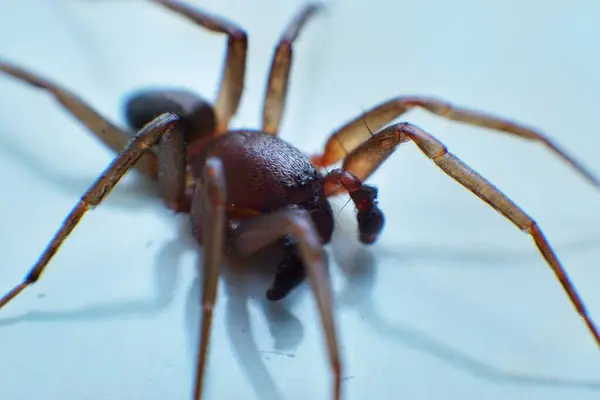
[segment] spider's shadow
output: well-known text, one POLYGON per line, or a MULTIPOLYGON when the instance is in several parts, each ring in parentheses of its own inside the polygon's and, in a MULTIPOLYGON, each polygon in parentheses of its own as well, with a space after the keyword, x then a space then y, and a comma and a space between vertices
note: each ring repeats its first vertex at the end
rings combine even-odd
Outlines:
MULTIPOLYGON (((276 400, 284 398, 266 369, 260 352, 251 336, 248 304, 251 299, 258 299, 269 326, 274 343, 273 349, 281 352, 293 349, 301 342, 303 330, 301 323, 286 307, 305 290, 299 289, 285 301, 278 304, 269 304, 264 297, 269 281, 273 278, 274 270, 266 270, 228 260, 223 267, 221 276, 227 293, 226 308, 226 327, 233 349, 258 397, 267 400, 276 400)), ((199 272, 202 264, 201 251, 190 233, 188 216, 181 216, 179 234, 161 248, 155 262, 155 294, 153 298, 102 304, 61 312, 42 312, 32 311, 16 317, 0 318, 0 327, 22 322, 57 322, 94 320, 134 316, 152 315, 167 309, 173 301, 179 276, 178 265, 185 252, 194 251, 199 255, 199 272)), ((62 172, 32 154, 27 147, 22 146, 9 135, 0 135, 0 150, 4 156, 13 158, 38 178, 70 193, 82 194, 96 177, 85 178, 62 172)), ((110 205, 138 211, 148 205, 154 205, 158 198, 155 183, 138 174, 130 182, 116 186, 110 196, 110 205)), ((188 354, 195 355, 201 313, 200 298, 200 278, 196 278, 189 292, 185 321, 188 340, 188 354)), ((261 252, 244 264, 276 265, 268 252, 261 252)))
MULTIPOLYGON (((264 252, 243 263, 237 263, 230 260, 223 266, 221 275, 226 296, 220 296, 220 301, 226 298, 226 330, 232 347, 258 398, 270 400, 284 399, 283 395, 265 366, 262 353, 253 338, 250 330, 249 301, 257 301, 265 316, 274 342, 274 349, 282 352, 294 349, 303 338, 303 325, 289 310, 289 306, 307 291, 306 284, 282 302, 273 304, 264 299, 264 292, 270 282, 278 257, 277 252, 264 252), (267 266, 262 268, 256 268, 257 264, 267 266)), ((372 295, 376 282, 376 261, 371 249, 359 246, 339 229, 332 243, 331 252, 345 279, 345 283, 340 293, 335 296, 338 309, 348 308, 359 313, 365 319, 365 325, 386 339, 420 350, 476 377, 497 383, 554 387, 577 387, 592 390, 600 390, 600 382, 570 380, 521 374, 503 370, 448 345, 426 333, 406 325, 392 325, 381 316, 372 299, 372 295)), ((200 250, 191 235, 188 216, 181 216, 180 221, 180 233, 161 248, 155 264, 156 298, 106 304, 62 312, 31 312, 12 318, 0 318, 0 326, 24 322, 46 321, 51 322, 92 320, 155 314, 167 308, 173 300, 177 284, 179 260, 186 252, 200 250)), ((201 315, 200 292, 201 277, 197 277, 189 291, 186 303, 185 329, 188 337, 188 354, 196 355, 197 337, 201 315)), ((457 259, 481 262, 482 253, 472 254, 460 251, 453 255, 457 259)), ((498 255, 493 253, 488 257, 490 262, 498 261, 498 255)), ((409 248, 403 254, 409 258, 414 251, 409 248)))
MULTIPOLYGON (((347 239, 334 241, 332 245, 332 253, 346 279, 345 286, 336 297, 337 308, 349 308, 357 312, 365 322, 364 325, 372 329, 374 333, 382 336, 386 339, 419 350, 477 378, 493 382, 525 386, 562 387, 572 387, 596 391, 600 390, 600 381, 566 379, 518 373, 499 368, 440 341, 439 339, 406 324, 391 324, 381 315, 372 298, 372 293, 376 284, 376 262, 373 251, 364 247, 347 245, 347 239), (348 248, 357 249, 348 255, 348 248)), ((503 252, 485 254, 477 250, 472 252, 467 250, 461 251, 448 250, 442 253, 445 261, 450 257, 456 261, 484 263, 506 261, 506 259, 518 259, 525 255, 518 252, 511 253, 503 252)), ((423 256, 418 247, 403 249, 401 258, 409 259, 423 256)), ((587 248, 587 240, 571 244, 567 247, 580 249, 587 248)), ((436 253, 429 247, 425 253, 437 258, 436 253)), ((399 259, 396 250, 383 251, 395 255, 394 259, 399 259)))
MULTIPOLYGON (((58 170, 52 163, 45 162, 35 155, 26 147, 21 145, 8 134, 1 134, 0 139, 0 154, 5 158, 12 158, 16 162, 41 181, 46 182, 57 189, 80 196, 87 190, 100 173, 94 176, 84 177, 58 170)), ((155 205, 159 198, 156 184, 141 174, 137 174, 133 179, 124 178, 128 181, 118 185, 111 191, 109 205, 119 207, 129 210, 138 210, 155 205)))
MULTIPOLYGON (((283 301, 275 303, 267 301, 265 293, 275 274, 275 268, 282 256, 281 250, 274 247, 264 250, 246 260, 240 261, 227 258, 224 262, 220 274, 223 284, 225 296, 220 295, 220 301, 225 301, 225 313, 226 329, 229 341, 234 353, 254 391, 257 398, 268 400, 278 400, 286 398, 267 369, 263 357, 265 352, 285 355, 297 348, 303 337, 303 327, 301 321, 288 309, 307 289, 299 288, 283 301), (257 303, 265 318, 273 341, 272 349, 259 349, 252 335, 249 306, 251 302, 257 303)), ((201 303, 201 275, 202 261, 199 257, 199 273, 188 295, 186 319, 190 353, 196 354, 202 310, 201 303)))
MULTIPOLYGON (((225 302, 226 320, 226 329, 232 348, 258 398, 268 400, 277 400, 285 398, 266 368, 263 359, 265 349, 258 349, 251 332, 249 309, 249 301, 256 301, 260 304, 273 339, 273 350, 284 354, 297 347, 303 336, 303 328, 300 320, 289 311, 289 306, 305 292, 306 288, 300 288, 285 300, 273 305, 265 299, 265 292, 274 275, 274 271, 280 256, 277 251, 266 250, 243 262, 226 260, 221 270, 221 276, 226 296, 220 295, 216 302, 225 302)), ((190 366, 195 364, 202 307, 201 306, 200 286, 202 266, 201 250, 192 235, 189 217, 183 214, 179 220, 179 234, 161 248, 155 262, 155 297, 148 299, 140 299, 87 306, 67 311, 52 312, 44 311, 31 311, 16 317, 0 318, 0 327, 25 322, 70 322, 90 320, 112 319, 131 316, 153 315, 166 309, 172 304, 178 284, 180 259, 186 252, 195 251, 198 255, 199 273, 188 292, 185 316, 185 328, 187 335, 187 352, 190 356, 190 366)))

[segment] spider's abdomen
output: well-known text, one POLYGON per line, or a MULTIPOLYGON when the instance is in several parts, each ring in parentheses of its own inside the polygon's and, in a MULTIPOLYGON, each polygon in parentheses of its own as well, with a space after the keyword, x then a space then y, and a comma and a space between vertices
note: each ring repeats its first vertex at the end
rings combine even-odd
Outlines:
POLYGON ((175 113, 180 119, 180 123, 184 125, 185 138, 187 142, 214 134, 216 123, 214 111, 210 104, 192 92, 181 89, 144 89, 131 94, 125 101, 124 107, 125 117, 134 134, 153 119, 166 112, 175 113))
POLYGON ((227 204, 235 208, 266 213, 294 204, 306 209, 311 213, 324 241, 329 241, 333 227, 333 219, 330 205, 324 195, 322 176, 304 154, 288 143, 276 137, 261 132, 241 130, 231 131, 215 139, 197 159, 191 163, 195 176, 201 176, 200 171, 207 156, 218 156, 224 164, 227 187, 227 204))

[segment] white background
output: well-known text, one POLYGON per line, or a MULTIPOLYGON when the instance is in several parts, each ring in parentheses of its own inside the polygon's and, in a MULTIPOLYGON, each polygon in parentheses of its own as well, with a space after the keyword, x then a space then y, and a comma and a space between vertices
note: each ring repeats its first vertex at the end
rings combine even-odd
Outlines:
MULTIPOLYGON (((586 329, 529 238, 441 172, 411 144, 402 147, 370 181, 378 186, 388 223, 379 243, 367 249, 357 244, 351 206, 340 214, 335 238, 329 249, 345 370, 344 399, 596 399, 600 394, 600 354, 586 329)), ((600 6, 593 1, 547 2, 528 0, 495 2, 428 0, 339 1, 311 24, 296 47, 292 84, 282 136, 310 154, 321 149, 329 132, 372 105, 398 94, 436 95, 454 102, 501 114, 540 128, 599 175, 600 33, 600 6)), ((199 313, 196 249, 186 233, 186 216, 173 216, 157 198, 150 184, 132 173, 98 209, 88 214, 51 264, 41 281, 0 312, 0 399, 189 399, 199 313)), ((122 122, 121 105, 124 93, 151 84, 184 85, 214 99, 225 38, 209 34, 157 6, 131 1, 3 1, 0 8, 0 56, 35 70, 74 90, 115 121, 122 122)), ((109 161, 112 155, 43 93, 0 76, 0 167, 2 171, 0 263, 0 292, 19 282, 77 199, 109 161)), ((205 399, 330 399, 331 381, 314 302, 308 290, 300 289, 284 303, 267 307, 263 296, 271 277, 244 281, 231 274, 222 284, 215 317, 205 399)), ((452 151, 500 187, 539 221, 596 319, 600 320, 600 193, 537 144, 451 123, 415 110, 407 118, 442 139, 452 151)), ((250 34, 249 78, 235 127, 257 127, 266 75, 276 37, 301 2, 266 0, 207 0, 198 3, 243 25, 250 34)), ((335 200, 337 211, 347 200, 335 200)))

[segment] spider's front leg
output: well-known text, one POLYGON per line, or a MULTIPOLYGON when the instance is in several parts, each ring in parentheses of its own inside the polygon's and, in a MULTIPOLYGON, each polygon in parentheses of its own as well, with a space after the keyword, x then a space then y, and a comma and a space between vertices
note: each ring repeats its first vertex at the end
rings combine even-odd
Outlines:
POLYGON ((87 211, 99 205, 117 184, 124 175, 133 167, 143 154, 153 147, 158 140, 164 135, 169 134, 172 130, 177 129, 178 117, 173 114, 163 114, 144 127, 129 143, 123 151, 117 156, 84 194, 76 205, 69 213, 60 227, 42 254, 21 283, 17 285, 0 299, 0 308, 2 308, 26 288, 38 281, 47 266, 62 244, 72 232, 87 211))
POLYGON ((305 210, 295 206, 289 206, 281 210, 242 221, 231 233, 231 246, 233 251, 242 256, 248 256, 276 241, 283 238, 288 238, 293 240, 285 250, 287 254, 278 267, 275 279, 267 295, 272 300, 283 298, 291 289, 297 285, 299 279, 303 279, 306 271, 314 295, 324 330, 327 348, 331 367, 333 374, 333 400, 341 400, 341 362, 339 352, 333 308, 333 302, 329 277, 326 268, 326 259, 320 236, 309 213, 305 210))
MULTIPOLYGON (((585 179, 600 190, 600 180, 572 156, 565 152, 552 140, 541 132, 503 117, 495 116, 482 111, 460 107, 442 99, 418 96, 400 96, 384 102, 365 112, 332 133, 328 139, 323 154, 311 157, 314 164, 319 167, 326 167, 340 161, 348 154, 355 150, 372 136, 371 131, 377 131, 407 112, 415 108, 420 108, 447 119, 504 133, 543 144, 552 152, 572 167, 585 179)), ((363 167, 357 168, 352 172, 363 182, 380 165, 380 161, 362 163, 363 167)))
MULTIPOLYGON (((541 254, 559 281, 578 313, 584 321, 598 346, 600 346, 600 333, 596 325, 591 318, 582 300, 550 244, 536 222, 508 197, 491 183, 451 153, 447 149, 440 141, 423 130, 409 123, 398 123, 385 128, 373 135, 366 141, 357 147, 345 158, 342 166, 343 170, 356 176, 368 176, 388 158, 400 144, 412 140, 426 156, 430 159, 444 172, 497 211, 524 232, 530 235, 541 254)), ((330 194, 335 193, 338 188, 331 183, 325 190, 330 194)), ((352 195, 352 187, 347 184, 344 188, 352 195)))
POLYGON ((197 361, 194 394, 193 400, 201 400, 203 392, 205 370, 211 332, 213 311, 216 302, 218 282, 224 242, 226 218, 225 210, 226 192, 225 178, 221 161, 215 157, 211 157, 205 162, 201 184, 197 184, 195 190, 191 206, 191 217, 194 235, 201 233, 203 240, 203 257, 202 316, 197 361))

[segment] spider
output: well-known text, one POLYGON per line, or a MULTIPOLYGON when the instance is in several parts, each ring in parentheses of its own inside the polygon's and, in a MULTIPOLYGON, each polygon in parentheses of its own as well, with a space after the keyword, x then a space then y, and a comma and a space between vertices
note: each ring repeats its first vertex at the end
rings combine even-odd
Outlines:
POLYGON ((413 108, 421 108, 445 118, 502 132, 542 143, 576 170, 593 185, 600 188, 600 181, 541 133, 504 118, 456 106, 440 99, 414 96, 400 96, 381 103, 353 119, 330 135, 322 154, 308 157, 278 136, 285 103, 292 61, 292 48, 302 29, 321 6, 309 3, 299 11, 285 29, 275 49, 265 94, 261 130, 229 130, 229 122, 236 113, 244 87, 248 37, 243 29, 226 19, 206 13, 176 0, 151 1, 210 31, 228 35, 227 51, 217 99, 214 106, 193 93, 182 90, 143 90, 130 96, 124 108, 129 129, 121 129, 102 116, 73 93, 19 66, 0 59, 0 71, 52 94, 65 110, 82 123, 101 141, 118 154, 76 204, 40 257, 21 283, 0 298, 0 309, 38 280, 53 256, 87 211, 99 205, 125 174, 133 168, 157 181, 161 198, 172 211, 190 213, 194 237, 203 248, 202 318, 193 399, 202 399, 205 369, 222 255, 226 251, 244 258, 273 243, 281 245, 285 252, 265 297, 273 301, 282 299, 307 278, 314 294, 324 331, 332 374, 333 400, 341 399, 341 361, 323 246, 330 241, 333 231, 333 213, 328 198, 346 192, 355 205, 359 240, 366 245, 375 243, 384 226, 384 216, 378 205, 376 188, 363 182, 403 143, 411 141, 444 172, 493 208, 530 236, 561 284, 599 346, 600 334, 559 260, 537 223, 501 191, 451 153, 433 135, 408 122, 390 123, 413 108), (326 168, 340 162, 341 166, 328 172, 326 168))

